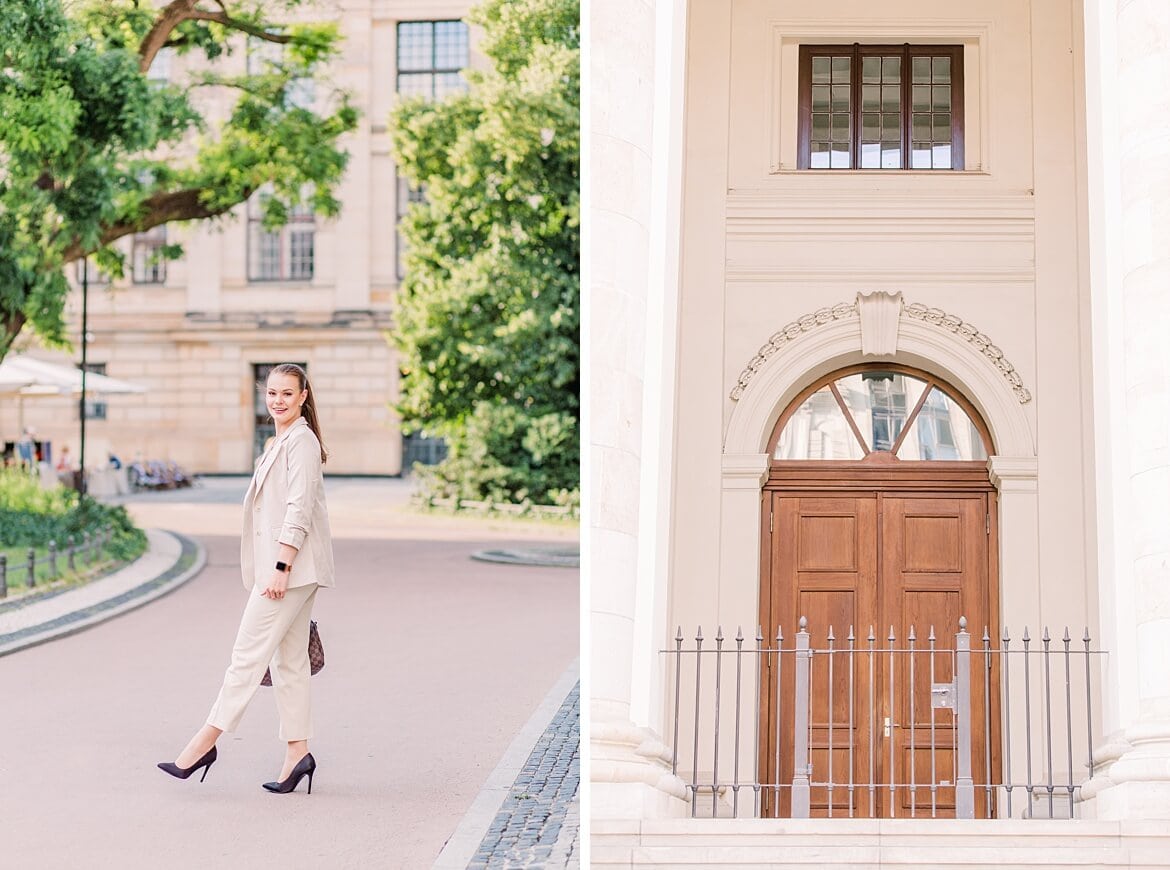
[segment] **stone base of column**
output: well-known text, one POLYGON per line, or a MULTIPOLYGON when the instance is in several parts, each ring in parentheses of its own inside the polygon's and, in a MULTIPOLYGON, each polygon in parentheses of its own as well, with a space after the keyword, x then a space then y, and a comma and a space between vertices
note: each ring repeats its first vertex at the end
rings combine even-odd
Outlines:
POLYGON ((635 725, 631 722, 592 721, 590 743, 592 756, 590 776, 591 802, 591 817, 595 819, 635 819, 680 817, 689 815, 688 793, 684 782, 671 772, 669 748, 650 730, 635 725))
POLYGON ((1095 753, 1095 775, 1081 788, 1087 816, 1103 820, 1170 820, 1170 721, 1139 722, 1112 736, 1095 753))

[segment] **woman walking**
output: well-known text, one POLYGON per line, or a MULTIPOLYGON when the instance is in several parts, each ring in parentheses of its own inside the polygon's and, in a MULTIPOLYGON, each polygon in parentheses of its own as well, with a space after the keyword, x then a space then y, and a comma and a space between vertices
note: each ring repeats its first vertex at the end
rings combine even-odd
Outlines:
POLYGON ((334 586, 333 556, 322 471, 327 454, 322 444, 313 393, 305 371, 295 364, 281 364, 272 369, 266 381, 266 405, 277 431, 257 465, 245 498, 241 548, 242 580, 250 592, 223 685, 205 723, 174 761, 157 765, 171 775, 183 779, 202 769, 201 781, 217 758, 216 741, 224 731, 234 732, 269 665, 280 719, 280 738, 288 745, 279 778, 262 786, 273 793, 290 793, 306 775, 310 794, 316 763, 308 748, 311 727, 308 642, 311 612, 318 588, 334 586))

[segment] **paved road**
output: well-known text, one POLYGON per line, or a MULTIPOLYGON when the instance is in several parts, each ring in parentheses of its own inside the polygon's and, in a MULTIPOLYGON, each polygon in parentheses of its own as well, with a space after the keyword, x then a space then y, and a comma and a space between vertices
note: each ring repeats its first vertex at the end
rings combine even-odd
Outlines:
POLYGON ((194 491, 133 497, 128 507, 144 522, 197 536, 208 548, 208 569, 169 597, 80 634, 0 658, 0 685, 5 696, 0 722, 0 862, 5 868, 233 868, 261 864, 286 868, 422 868, 430 865, 520 727, 578 653, 578 591, 576 571, 488 564, 468 558, 477 549, 507 544, 563 543, 572 530, 416 516, 404 510, 407 485, 397 481, 328 481, 339 589, 320 592, 315 613, 326 645, 327 667, 314 681, 317 772, 313 795, 270 796, 259 785, 276 774, 281 751, 271 690, 261 689, 239 732, 220 739, 220 758, 204 783, 169 779, 153 767, 156 761, 172 758, 205 715, 219 686, 245 595, 238 578, 239 503, 245 481, 221 479, 194 491))

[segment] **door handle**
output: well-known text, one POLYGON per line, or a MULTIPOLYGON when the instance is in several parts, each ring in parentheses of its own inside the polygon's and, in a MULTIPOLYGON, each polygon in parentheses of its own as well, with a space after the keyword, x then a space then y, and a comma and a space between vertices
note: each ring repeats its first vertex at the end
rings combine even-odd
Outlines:
POLYGON ((885 738, 890 738, 892 729, 902 727, 892 722, 891 717, 885 717, 884 722, 883 733, 885 738))

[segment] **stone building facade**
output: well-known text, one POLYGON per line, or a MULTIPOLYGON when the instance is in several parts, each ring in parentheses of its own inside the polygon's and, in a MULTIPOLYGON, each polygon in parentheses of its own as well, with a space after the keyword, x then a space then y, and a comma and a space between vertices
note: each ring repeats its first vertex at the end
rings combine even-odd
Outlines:
MULTIPOLYGON (((470 1, 348 0, 302 11, 308 17, 337 16, 344 38, 341 54, 330 71, 331 83, 350 91, 362 113, 358 129, 344 140, 350 163, 339 191, 342 213, 332 221, 297 214, 281 232, 267 235, 259 226, 254 202, 215 226, 167 227, 121 242, 127 257, 126 277, 111 285, 90 271, 88 361, 103 373, 144 386, 145 394, 98 397, 87 425, 88 462, 102 464, 108 448, 123 458, 168 459, 198 473, 248 473, 270 429, 256 387, 271 363, 306 363, 318 397, 332 474, 397 474, 404 470, 404 442, 391 407, 398 397, 398 367, 388 337, 394 327, 394 298, 401 276, 397 218, 412 194, 397 176, 390 150, 386 119, 398 93, 437 95, 462 86, 458 68, 480 63, 474 54, 475 35, 464 20, 470 1), (186 254, 178 260, 154 265, 148 256, 153 245, 181 241, 186 254)), ((77 453, 78 415, 76 401, 30 396, 20 406, 6 398, 0 438, 15 441, 21 424, 34 426, 39 437, 77 453)), ((68 356, 39 350, 27 335, 23 341, 38 356, 66 363, 80 358, 81 293, 77 288, 67 304, 75 352, 68 356)), ((179 78, 185 73, 182 59, 156 64, 155 74, 179 78)), ((219 93, 208 98, 207 117, 225 114, 230 96, 219 93)), ((250 53, 241 47, 223 65, 244 71, 250 53)), ((79 289, 81 271, 71 269, 70 277, 79 289)))

